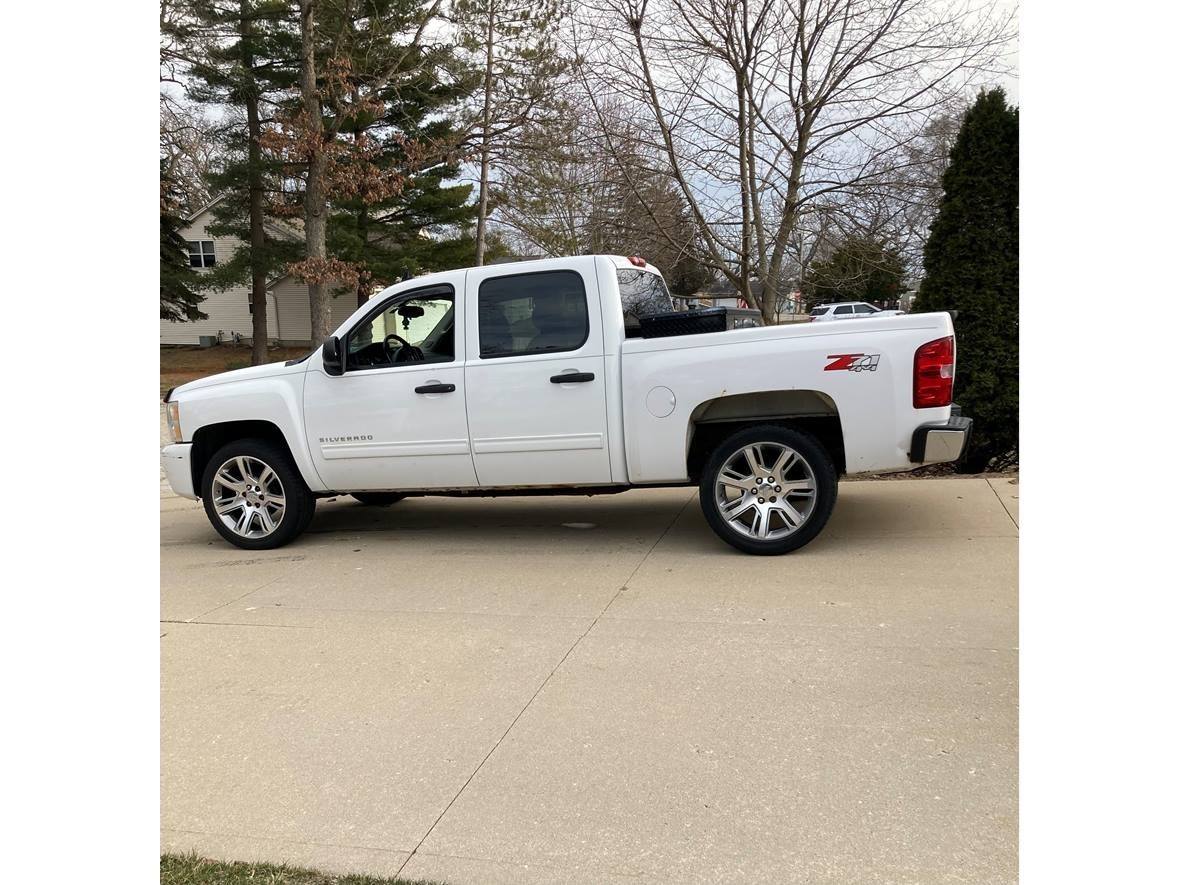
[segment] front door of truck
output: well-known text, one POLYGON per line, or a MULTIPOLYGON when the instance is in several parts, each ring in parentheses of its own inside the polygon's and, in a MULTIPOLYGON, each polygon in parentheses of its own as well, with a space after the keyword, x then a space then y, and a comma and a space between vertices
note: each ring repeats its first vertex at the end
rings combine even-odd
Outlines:
POLYGON ((470 487, 476 485, 464 403, 463 334, 461 318, 464 271, 426 287, 405 291, 375 303, 372 311, 349 331, 340 342, 344 355, 344 374, 333 377, 316 368, 308 371, 304 393, 304 412, 311 455, 322 480, 332 490, 399 490, 470 487))
POLYGON ((605 362, 597 280, 592 257, 554 263, 554 268, 522 273, 494 265, 467 272, 467 358, 465 372, 469 429, 476 472, 481 487, 609 484, 611 480, 607 430, 605 362))

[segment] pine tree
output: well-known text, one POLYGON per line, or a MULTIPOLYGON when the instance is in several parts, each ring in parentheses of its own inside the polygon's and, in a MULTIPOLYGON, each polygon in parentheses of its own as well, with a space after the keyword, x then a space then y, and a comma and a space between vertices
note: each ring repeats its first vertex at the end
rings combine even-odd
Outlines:
POLYGON ((923 311, 958 310, 955 325, 958 350, 955 389, 956 400, 975 421, 972 445, 960 466, 966 473, 1005 466, 1018 458, 1018 231, 1018 110, 1008 105, 1003 90, 995 89, 981 95, 966 114, 943 179, 944 195, 924 250, 925 274, 914 309, 923 311))
MULTIPOLYGON (((473 78, 449 44, 429 45, 382 39, 377 45, 389 68, 388 83, 376 92, 372 113, 359 114, 342 123, 339 136, 354 147, 367 145, 364 158, 352 157, 362 183, 377 181, 395 182, 396 187, 353 186, 335 189, 327 235, 328 254, 351 264, 358 270, 356 293, 358 305, 364 303, 375 288, 421 273, 474 263, 474 240, 469 231, 477 211, 470 201, 471 185, 449 183, 460 175, 458 148, 461 140, 452 111, 472 92, 473 78)), ((376 67, 373 47, 364 52, 370 70, 376 67)), ((342 45, 372 44, 356 35, 342 45)), ((417 5, 400 4, 406 12, 417 14, 417 5)))
POLYGON ((177 183, 169 178, 167 163, 161 158, 160 253, 160 318, 173 321, 190 321, 208 318, 199 308, 203 298, 199 290, 205 285, 202 277, 191 267, 187 243, 180 233, 184 223, 180 207, 185 196, 177 183))
POLYGON ((218 107, 225 121, 221 130, 226 163, 209 177, 210 192, 221 198, 213 208, 214 223, 207 226, 213 236, 231 236, 241 242, 229 260, 207 275, 209 286, 222 289, 250 282, 253 334, 252 364, 266 363, 268 334, 266 318, 267 283, 297 256, 298 246, 287 237, 273 237, 267 224, 274 196, 281 186, 280 168, 261 151, 260 136, 284 90, 294 84, 297 73, 296 24, 290 5, 284 0, 183 0, 184 13, 167 27, 182 52, 190 79, 188 94, 193 101, 218 107))

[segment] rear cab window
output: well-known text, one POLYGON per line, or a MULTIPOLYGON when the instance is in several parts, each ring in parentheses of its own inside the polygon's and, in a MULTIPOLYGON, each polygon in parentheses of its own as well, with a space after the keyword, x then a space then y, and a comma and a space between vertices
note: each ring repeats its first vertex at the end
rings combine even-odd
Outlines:
POLYGON ((581 276, 573 270, 559 270, 487 278, 480 285, 478 295, 479 356, 484 359, 579 350, 590 335, 587 300, 581 276))
POLYGON ((650 271, 633 268, 618 268, 617 276, 626 337, 640 337, 639 317, 653 314, 673 312, 675 308, 671 295, 662 277, 650 271))

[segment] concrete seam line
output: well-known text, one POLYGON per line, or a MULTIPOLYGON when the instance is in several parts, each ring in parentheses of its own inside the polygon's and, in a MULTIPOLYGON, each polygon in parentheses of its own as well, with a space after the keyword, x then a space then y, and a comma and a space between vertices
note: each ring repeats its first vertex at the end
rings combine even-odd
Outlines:
POLYGON ((218 605, 213 608, 198 615, 190 622, 196 622, 200 619, 205 617, 220 609, 240 601, 252 594, 273 584, 286 575, 280 574, 261 585, 250 590, 238 597, 218 605))
POLYGON ((647 551, 623 584, 617 589, 608 602, 582 633, 578 636, 534 692, 491 748, 423 835, 395 874, 395 878, 399 877, 405 868, 418 852, 418 850, 478 773, 506 738, 516 724, 575 649, 595 626, 646 561, 654 550, 679 519, 688 505, 696 496, 695 491, 685 502, 659 536, 647 551))
POLYGON ((993 493, 1000 504, 1004 512, 1009 518, 1017 529, 1019 532, 1019 525, 1003 501, 998 492, 989 479, 984 479, 989 488, 993 493))

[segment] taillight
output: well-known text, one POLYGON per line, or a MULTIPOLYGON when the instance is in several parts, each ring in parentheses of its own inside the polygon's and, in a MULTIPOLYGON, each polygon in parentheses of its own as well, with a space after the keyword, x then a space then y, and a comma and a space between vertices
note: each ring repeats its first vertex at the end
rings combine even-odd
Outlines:
POLYGON ((913 391, 913 408, 947 407, 952 401, 954 374, 954 338, 949 336, 926 343, 917 349, 914 360, 913 391))
POLYGON ((646 266, 646 260, 639 256, 633 255, 628 257, 629 262, 635 266, 642 268, 646 266))

